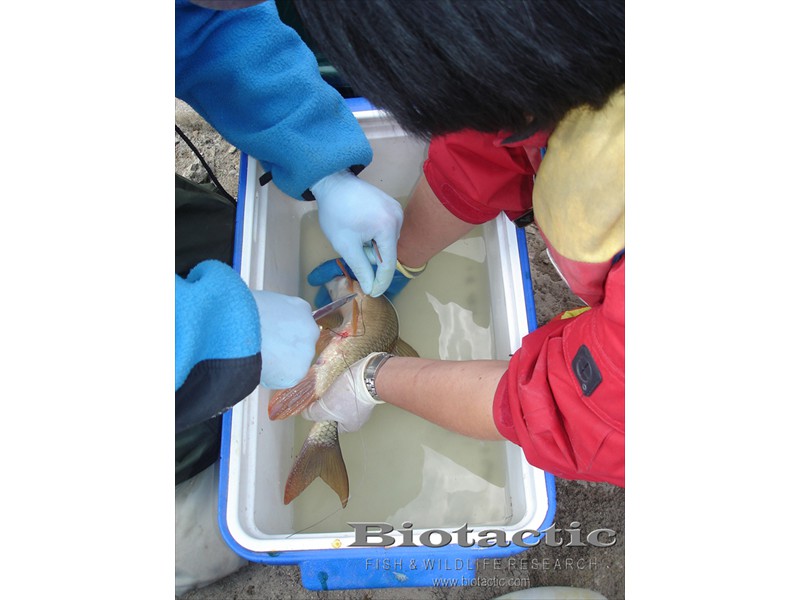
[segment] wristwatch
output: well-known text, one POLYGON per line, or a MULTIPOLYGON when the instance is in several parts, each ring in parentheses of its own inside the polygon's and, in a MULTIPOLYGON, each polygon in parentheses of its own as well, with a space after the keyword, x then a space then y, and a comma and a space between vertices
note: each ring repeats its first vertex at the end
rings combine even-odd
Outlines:
POLYGON ((392 353, 377 353, 369 360, 365 366, 363 378, 365 386, 373 400, 377 403, 385 403, 379 397, 376 390, 375 379, 380 368, 388 359, 394 356, 392 353))

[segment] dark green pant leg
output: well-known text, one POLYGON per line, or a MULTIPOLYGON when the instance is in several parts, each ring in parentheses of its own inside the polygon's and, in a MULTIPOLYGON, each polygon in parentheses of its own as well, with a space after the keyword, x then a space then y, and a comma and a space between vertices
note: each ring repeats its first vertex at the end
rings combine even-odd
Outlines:
POLYGON ((176 174, 176 211, 175 215, 176 273, 184 278, 193 266, 204 260, 215 259, 228 264, 232 264, 236 210, 236 206, 227 199, 214 192, 213 184, 198 184, 176 174))
MULTIPOLYGON (((184 278, 194 266, 204 260, 215 259, 230 265, 232 263, 236 208, 229 200, 216 193, 212 184, 198 184, 176 174, 176 208, 175 219, 176 273, 184 278)), ((222 416, 218 416, 176 434, 175 449, 175 485, 187 480, 207 468, 219 458, 222 416)))

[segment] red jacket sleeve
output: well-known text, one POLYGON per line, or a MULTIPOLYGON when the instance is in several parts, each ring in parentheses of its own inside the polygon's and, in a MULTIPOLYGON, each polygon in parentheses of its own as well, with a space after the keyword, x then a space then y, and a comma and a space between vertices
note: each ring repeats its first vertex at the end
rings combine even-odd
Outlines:
POLYGON ((540 133, 518 144, 501 145, 502 135, 467 130, 433 138, 430 143, 428 157, 423 166, 424 173, 434 193, 440 201, 454 216, 468 223, 481 224, 494 218, 504 211, 512 221, 532 210, 533 176, 541 161, 540 150, 546 143, 549 133, 540 133))
POLYGON ((520 349, 512 357, 508 370, 499 383, 494 400, 494 420, 501 435, 521 446, 529 463, 562 478, 601 481, 624 487, 624 255, 612 267, 606 280, 604 302, 572 318, 557 318, 526 336, 520 349))

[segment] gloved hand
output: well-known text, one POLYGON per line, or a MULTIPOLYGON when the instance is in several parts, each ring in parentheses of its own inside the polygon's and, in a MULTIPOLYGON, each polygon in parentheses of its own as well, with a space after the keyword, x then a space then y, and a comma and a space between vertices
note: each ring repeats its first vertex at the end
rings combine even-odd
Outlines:
POLYGON ((368 362, 379 353, 374 353, 354 363, 350 368, 337 378, 320 399, 300 414, 305 418, 313 421, 332 420, 338 422, 340 431, 351 432, 357 431, 369 420, 372 410, 375 406, 385 402, 373 398, 367 389, 364 382, 364 371, 368 362))
POLYGON ((306 301, 300 298, 267 291, 253 291, 260 318, 262 367, 261 374, 261 384, 270 389, 283 389, 291 387, 300 381, 306 374, 315 355, 315 346, 321 330, 311 315, 311 307, 306 301))
POLYGON ((397 242, 403 218, 402 207, 396 200, 375 187, 359 179, 348 170, 343 170, 325 177, 311 186, 310 190, 318 202, 320 228, 336 250, 350 266, 364 293, 376 297, 384 293, 391 282, 397 257, 397 242), (374 272, 364 248, 372 248, 372 239, 376 243, 381 260, 374 272))
MULTIPOLYGON (((331 259, 320 264, 308 274, 307 279, 308 283, 313 286, 321 286, 314 299, 315 306, 320 307, 331 302, 332 300, 325 284, 335 278, 344 274, 337 263, 337 259, 331 259)), ((390 300, 403 290, 410 280, 421 274, 425 269, 426 264, 422 268, 413 269, 406 267, 397 261, 394 273, 385 294, 390 300)), ((372 249, 368 248, 365 253, 370 261, 374 263, 375 258, 372 249)), ((350 276, 355 277, 352 271, 345 261, 344 266, 350 276)))

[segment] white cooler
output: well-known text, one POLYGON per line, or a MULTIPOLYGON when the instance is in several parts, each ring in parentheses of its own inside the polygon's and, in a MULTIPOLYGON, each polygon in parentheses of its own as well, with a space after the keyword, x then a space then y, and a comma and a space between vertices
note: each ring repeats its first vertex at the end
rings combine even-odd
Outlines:
MULTIPOLYGON (((504 531, 509 539, 520 530, 542 531, 552 525, 555 511, 554 477, 530 465, 519 447, 508 442, 483 442, 458 436, 390 405, 379 406, 361 432, 340 435, 344 459, 349 471, 351 499, 343 510, 336 495, 319 479, 288 506, 283 505, 283 488, 290 468, 310 424, 299 417, 270 422, 266 409, 271 391, 260 387, 225 415, 222 444, 219 521, 223 536, 234 551, 248 560, 259 563, 299 565, 304 587, 316 590, 436 585, 442 579, 469 584, 480 559, 505 557, 526 549, 518 545, 483 547, 476 543, 487 530, 504 531), (354 547, 354 523, 390 523, 396 543, 387 547, 354 547), (467 523, 472 547, 458 546, 456 531, 467 523), (451 534, 451 543, 432 549, 447 538, 431 529, 451 534), (413 539, 413 546, 400 546, 403 539, 413 539)), ((501 215, 432 259, 424 274, 409 284, 396 299, 401 336, 424 357, 450 359, 508 358, 521 344, 521 338, 536 326, 525 232, 501 215)), ((309 269, 336 255, 316 227, 316 203, 289 199, 272 183, 260 187, 258 180, 263 171, 255 159, 242 157, 234 266, 252 289, 266 289, 313 299, 314 290, 304 281, 309 269)), ((384 112, 353 110, 373 148, 374 160, 359 176, 397 199, 407 198, 420 175, 427 146, 403 132, 384 112)), ((525 539, 528 544, 540 539, 532 532, 525 539)))

